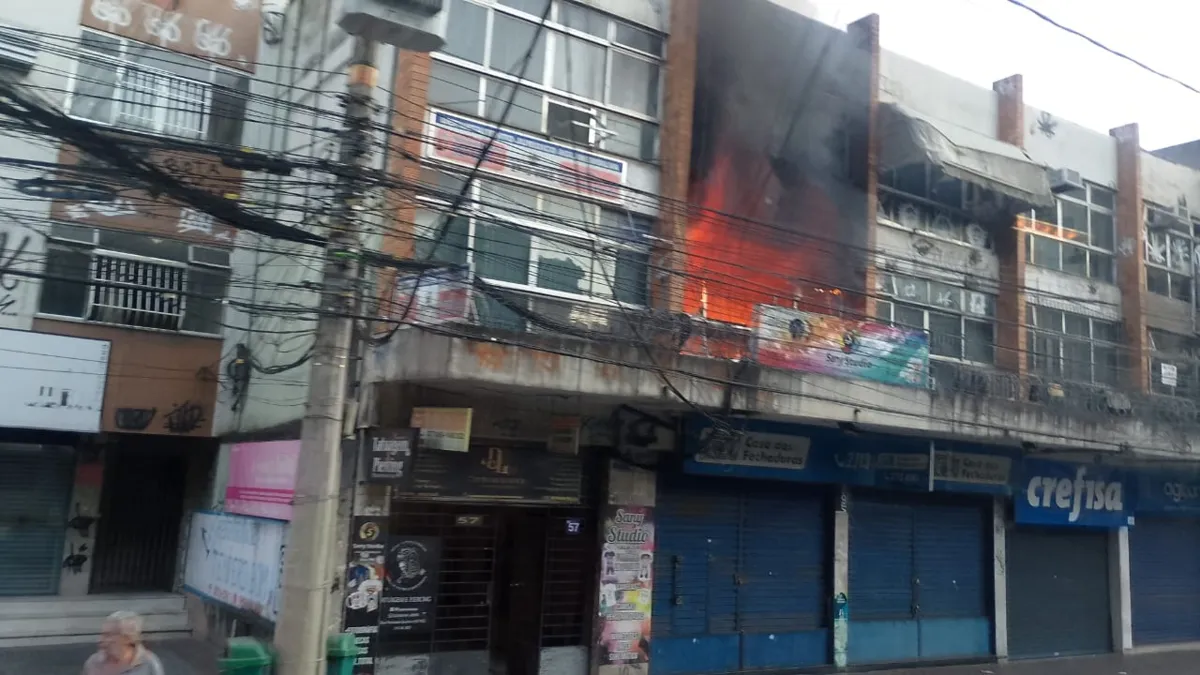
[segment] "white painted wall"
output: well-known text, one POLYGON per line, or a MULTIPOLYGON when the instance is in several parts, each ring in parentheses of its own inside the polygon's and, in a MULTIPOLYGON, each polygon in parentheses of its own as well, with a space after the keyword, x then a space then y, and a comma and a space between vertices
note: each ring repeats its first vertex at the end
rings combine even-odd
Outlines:
POLYGON ((1105 131, 1092 130, 1033 107, 1025 106, 1025 148, 1033 160, 1052 168, 1069 168, 1080 172, 1084 179, 1115 190, 1117 177, 1116 158, 1116 141, 1105 131))
POLYGON ((952 124, 995 139, 997 127, 998 103, 996 94, 989 89, 985 89, 903 56, 885 50, 881 53, 880 68, 880 101, 899 103, 938 124, 952 124))

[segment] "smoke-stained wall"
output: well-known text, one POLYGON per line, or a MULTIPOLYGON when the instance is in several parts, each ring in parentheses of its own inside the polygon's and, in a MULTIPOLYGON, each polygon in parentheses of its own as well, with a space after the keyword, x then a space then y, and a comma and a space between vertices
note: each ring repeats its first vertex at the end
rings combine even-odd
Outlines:
POLYGON ((774 304, 824 312, 862 309, 868 237, 865 174, 870 92, 870 54, 844 32, 812 20, 766 0, 701 0, 690 196, 696 208, 689 219, 684 309, 716 320, 749 325, 755 304, 774 304))

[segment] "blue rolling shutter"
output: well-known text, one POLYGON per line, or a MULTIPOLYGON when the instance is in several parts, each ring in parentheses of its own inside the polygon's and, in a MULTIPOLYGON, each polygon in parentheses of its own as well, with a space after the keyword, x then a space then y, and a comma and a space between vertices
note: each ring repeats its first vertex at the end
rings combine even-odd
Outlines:
POLYGON ((920 657, 926 660, 932 659, 986 655, 991 653, 992 647, 990 542, 985 542, 985 533, 990 535, 989 518, 982 507, 963 505, 939 505, 921 504, 913 509, 914 555, 916 579, 916 602, 920 636, 920 657))
POLYGON ((828 662, 828 636, 824 629, 828 594, 826 568, 827 542, 823 495, 819 492, 811 495, 797 494, 798 488, 755 485, 743 495, 743 519, 738 594, 738 624, 744 640, 742 669, 785 669, 819 665, 828 662))
POLYGON ((1150 518, 1139 517, 1135 526, 1129 529, 1131 602, 1134 646, 1200 641, 1200 520, 1192 519, 1150 518))
POLYGON ((656 528, 655 583, 652 612, 652 661, 656 675, 736 671, 739 658, 739 639, 735 631, 736 567, 739 540, 740 506, 737 494, 729 481, 674 477, 660 482, 656 505, 656 528))
POLYGON ((913 523, 912 506, 905 504, 893 504, 861 498, 853 501, 850 513, 850 550, 849 579, 851 619, 855 621, 910 619, 913 615, 913 523))
POLYGON ((29 595, 51 595, 57 593, 64 555, 64 542, 75 459, 72 451, 59 448, 28 446, 19 448, 0 447, 0 596, 29 595))

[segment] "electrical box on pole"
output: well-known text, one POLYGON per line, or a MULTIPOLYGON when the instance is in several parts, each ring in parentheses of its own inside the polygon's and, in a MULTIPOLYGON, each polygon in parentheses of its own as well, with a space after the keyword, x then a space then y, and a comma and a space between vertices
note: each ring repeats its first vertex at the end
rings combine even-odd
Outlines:
POLYGON ((447 24, 446 0, 345 0, 337 24, 350 35, 412 51, 429 52, 439 50, 445 43, 447 24))

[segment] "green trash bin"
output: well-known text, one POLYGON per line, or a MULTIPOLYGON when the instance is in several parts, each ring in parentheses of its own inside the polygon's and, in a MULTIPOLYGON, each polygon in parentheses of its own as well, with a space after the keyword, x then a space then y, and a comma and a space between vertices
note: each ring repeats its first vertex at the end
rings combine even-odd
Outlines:
POLYGON ((328 635, 326 647, 327 667, 326 671, 327 675, 352 675, 354 663, 358 653, 358 648, 355 642, 355 635, 348 633, 328 635))
POLYGON ((227 643, 226 656, 218 659, 218 672, 222 675, 269 675, 273 659, 273 655, 265 644, 256 639, 247 637, 230 638, 227 643))

